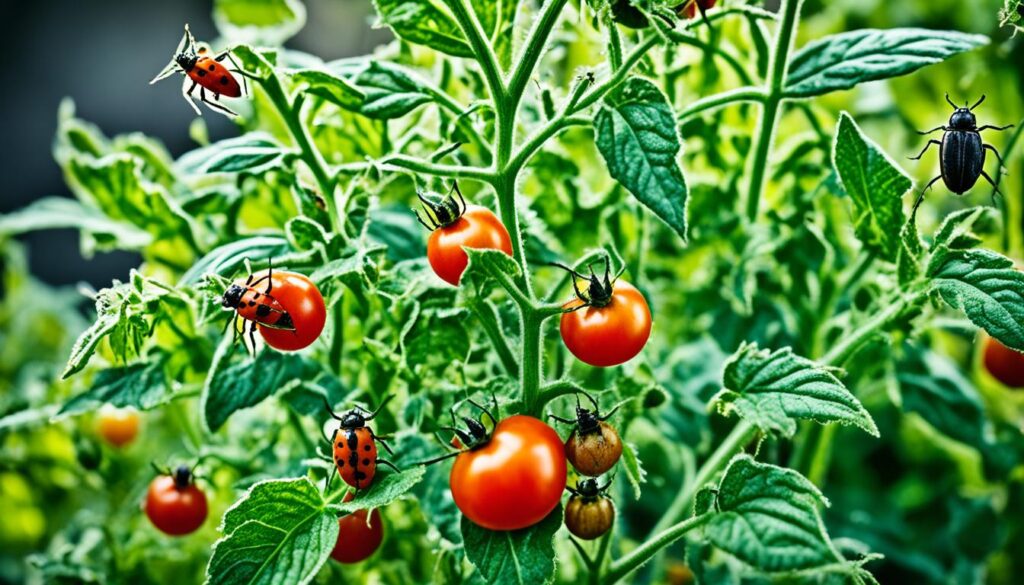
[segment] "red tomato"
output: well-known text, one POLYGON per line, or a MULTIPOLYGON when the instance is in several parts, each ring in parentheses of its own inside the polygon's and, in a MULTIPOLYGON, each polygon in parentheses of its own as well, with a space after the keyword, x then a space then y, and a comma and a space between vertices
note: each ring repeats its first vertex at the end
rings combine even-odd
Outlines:
POLYGON ((189 468, 180 466, 173 475, 161 475, 153 479, 150 484, 145 504, 145 512, 155 527, 166 534, 173 536, 185 535, 195 531, 204 523, 208 511, 205 493, 194 484, 189 468))
POLYGON ((706 11, 716 5, 717 0, 688 0, 676 8, 677 14, 686 19, 693 19, 699 12, 699 8, 700 8, 706 11))
MULTIPOLYGON (((652 327, 652 317, 644 296, 633 286, 621 279, 615 282, 611 300, 605 306, 588 306, 562 315, 560 326, 561 335, 566 346, 580 360, 593 366, 606 367, 622 364, 636 356, 646 344, 652 327)), ((568 309, 583 305, 586 301, 575 299, 564 305, 568 309)))
MULTIPOLYGON (((374 509, 369 515, 369 521, 367 521, 368 514, 366 510, 360 510, 339 518, 339 532, 335 546, 331 553, 331 557, 338 562, 349 564, 363 561, 374 553, 383 541, 384 531, 380 513, 378 509, 374 509)), ((343 501, 348 502, 353 498, 353 493, 349 492, 343 501)))
POLYGON ((526 528, 543 520, 559 503, 566 484, 567 468, 563 443, 558 435, 550 426, 535 418, 523 415, 515 415, 500 421, 496 426, 488 443, 476 449, 458 454, 450 475, 451 492, 457 506, 468 519, 486 529, 504 531, 526 528))
POLYGON ((433 270, 440 278, 453 285, 457 286, 468 263, 468 257, 462 246, 478 249, 493 249, 500 250, 512 256, 512 244, 508 231, 496 215, 486 208, 470 205, 461 216, 449 225, 439 227, 432 232, 428 240, 427 253, 429 262, 433 270))
POLYGON ((285 272, 274 270, 270 295, 288 313, 293 329, 276 328, 260 322, 257 327, 267 344, 276 349, 286 351, 293 351, 305 348, 318 338, 323 330, 326 320, 326 309, 323 297, 314 283, 306 275, 290 272, 285 272))
POLYGON ((100 410, 97 425, 97 430, 100 436, 108 443, 119 448, 131 443, 138 435, 140 423, 140 418, 135 408, 117 408, 107 404, 100 410))
POLYGON ((1011 388, 1024 388, 1024 355, 1004 345, 996 339, 985 335, 983 362, 989 373, 1003 384, 1011 388))

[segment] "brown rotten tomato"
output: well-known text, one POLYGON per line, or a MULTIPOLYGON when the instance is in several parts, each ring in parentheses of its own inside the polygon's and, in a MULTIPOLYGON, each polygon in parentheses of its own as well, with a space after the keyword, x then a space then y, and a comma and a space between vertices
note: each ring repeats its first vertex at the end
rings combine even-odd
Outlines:
POLYGON ((561 336, 566 346, 579 360, 596 367, 611 367, 627 362, 641 351, 649 338, 652 326, 651 312, 642 293, 625 281, 610 278, 610 262, 606 256, 604 278, 598 278, 593 272, 587 277, 564 265, 555 264, 571 273, 577 298, 565 304, 560 323, 561 336), (589 282, 586 294, 578 288, 576 278, 589 282))
POLYGON ((425 209, 426 220, 416 213, 419 222, 432 231, 428 241, 427 252, 429 262, 436 275, 450 284, 457 286, 468 263, 468 257, 463 248, 495 249, 512 256, 512 244, 508 231, 499 219, 487 208, 467 205, 456 183, 453 183, 453 191, 459 199, 450 194, 438 204, 431 201, 422 194, 417 193, 425 209))
MULTIPOLYGON (((339 519, 339 531, 336 543, 331 553, 331 557, 340 563, 349 564, 361 562, 372 555, 379 547, 383 541, 384 533, 383 523, 378 509, 374 509, 369 513, 365 510, 358 510, 339 519)), ((351 501, 355 494, 351 492, 344 497, 345 502, 351 501)))
POLYGON ((569 531, 576 536, 584 540, 593 540, 602 536, 611 529, 615 515, 614 503, 605 495, 610 483, 602 487, 597 487, 597 480, 588 478, 578 483, 576 489, 567 488, 572 493, 565 510, 565 524, 569 531))
POLYGON ((575 426, 565 444, 566 458, 581 475, 596 477, 609 471, 620 459, 623 447, 617 431, 605 421, 613 415, 616 408, 604 416, 600 416, 597 401, 588 394, 584 395, 594 404, 594 411, 580 407, 577 396, 576 420, 572 420, 550 415, 555 420, 575 426))
POLYGON ((989 373, 1000 382, 1010 388, 1024 388, 1024 354, 1008 347, 992 337, 984 335, 983 362, 989 373))
POLYGON ((194 532, 204 523, 208 511, 205 493, 194 482, 191 470, 186 466, 180 466, 172 473, 166 472, 153 479, 149 487, 144 507, 147 516, 156 528, 168 535, 179 536, 194 532))

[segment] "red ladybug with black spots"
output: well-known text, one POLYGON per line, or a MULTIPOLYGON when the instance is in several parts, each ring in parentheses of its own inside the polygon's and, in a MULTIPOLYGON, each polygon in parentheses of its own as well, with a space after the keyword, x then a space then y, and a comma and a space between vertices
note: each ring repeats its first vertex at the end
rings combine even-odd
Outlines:
POLYGON ((342 416, 336 415, 325 400, 325 405, 332 418, 341 422, 331 438, 333 450, 333 458, 338 472, 345 483, 357 489, 368 488, 373 482, 378 464, 385 464, 400 472, 398 468, 386 460, 379 459, 377 447, 378 442, 393 456, 391 448, 367 426, 367 422, 374 418, 393 396, 389 396, 371 413, 357 406, 342 416))
POLYGON ((229 51, 224 51, 214 56, 210 56, 208 48, 198 46, 191 34, 186 23, 184 37, 175 56, 169 65, 149 83, 154 84, 178 71, 186 76, 182 89, 183 95, 196 112, 201 116, 201 112, 193 100, 193 93, 198 86, 200 90, 200 100, 212 109, 231 116, 238 114, 218 102, 221 95, 233 98, 242 96, 245 83, 244 74, 240 85, 233 72, 221 63, 227 58, 237 69, 241 70, 229 51), (207 100, 207 90, 212 94, 214 101, 207 100))

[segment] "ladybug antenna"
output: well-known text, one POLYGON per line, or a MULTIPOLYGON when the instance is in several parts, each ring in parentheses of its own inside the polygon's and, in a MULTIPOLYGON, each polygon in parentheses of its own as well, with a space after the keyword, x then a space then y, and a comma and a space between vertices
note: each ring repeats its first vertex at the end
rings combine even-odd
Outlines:
POLYGON ((390 394, 384 398, 384 399, 377 407, 374 411, 370 412, 364 409, 360 408, 360 409, 367 413, 364 417, 367 420, 371 420, 375 418, 378 414, 387 404, 390 401, 394 398, 394 394, 390 394))
POLYGON ((337 415, 333 410, 330 405, 326 397, 322 397, 323 402, 326 409, 330 416, 335 419, 339 421, 343 419, 337 415))
POLYGON ((954 104, 952 100, 950 98, 948 93, 945 93, 945 98, 947 102, 954 109, 959 109, 959 107, 954 104))
POLYGON ((985 101, 986 97, 987 96, 983 94, 977 103, 976 103, 968 109, 972 111, 976 108, 982 103, 985 101))

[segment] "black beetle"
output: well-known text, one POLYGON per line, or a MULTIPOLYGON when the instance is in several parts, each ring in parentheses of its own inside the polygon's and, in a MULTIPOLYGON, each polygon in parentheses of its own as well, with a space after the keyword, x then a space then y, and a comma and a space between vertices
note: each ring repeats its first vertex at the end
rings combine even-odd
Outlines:
POLYGON ((916 212, 928 189, 941 178, 949 190, 960 196, 973 187, 980 176, 985 178, 999 192, 992 179, 984 170, 985 150, 992 150, 1002 167, 1003 161, 997 150, 989 144, 983 143, 980 132, 987 129, 1004 130, 1014 125, 999 127, 988 125, 977 127, 976 116, 971 112, 985 100, 985 94, 972 107, 958 107, 950 99, 947 92, 945 99, 954 109, 947 126, 941 126, 928 131, 917 132, 923 136, 940 130, 944 132, 942 141, 931 139, 922 151, 915 157, 909 159, 918 161, 933 144, 940 146, 940 175, 931 180, 921 193, 915 203, 911 218, 916 217, 916 212))

